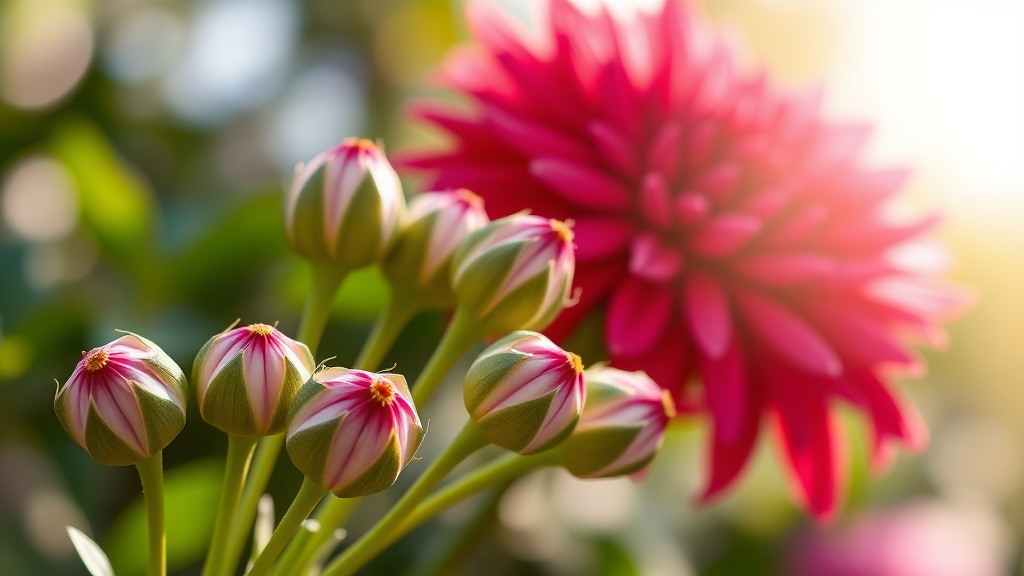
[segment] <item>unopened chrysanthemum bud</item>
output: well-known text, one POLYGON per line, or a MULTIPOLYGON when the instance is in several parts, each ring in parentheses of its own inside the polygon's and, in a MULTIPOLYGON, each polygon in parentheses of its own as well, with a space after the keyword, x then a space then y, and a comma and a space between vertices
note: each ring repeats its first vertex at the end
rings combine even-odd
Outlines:
POLYGON ((518 214, 495 221, 469 236, 457 249, 452 265, 452 279, 459 306, 473 314, 487 332, 506 333, 522 329, 540 330, 546 327, 567 304, 575 267, 573 233, 566 223, 536 216, 518 214))
POLYGON ((310 376, 315 367, 313 356, 305 344, 289 338, 274 327, 263 324, 254 324, 249 326, 228 330, 211 338, 200 351, 196 358, 193 369, 193 381, 196 387, 198 404, 204 420, 228 434, 239 436, 262 436, 284 432, 289 407, 298 390, 310 376))
POLYGON ((403 293, 411 293, 427 305, 435 307, 446 307, 454 304, 455 298, 451 287, 450 264, 457 247, 471 233, 484 227, 488 222, 482 199, 468 190, 461 189, 451 192, 430 192, 416 195, 410 204, 405 228, 401 234, 393 251, 382 264, 382 270, 393 287, 403 293))
POLYGON ((492 443, 522 454, 535 453, 555 446, 567 437, 575 427, 585 400, 585 389, 582 363, 579 356, 561 349, 544 336, 535 332, 519 331, 497 341, 485 350, 474 362, 464 379, 464 401, 471 418, 486 438, 492 443))
POLYGON ((67 382, 57 391, 54 406, 59 420, 69 435, 96 460, 105 465, 132 465, 150 457, 168 445, 184 427, 187 384, 184 374, 174 361, 151 341, 130 332, 114 341, 86 353, 67 382))
POLYGON ((300 391, 293 404, 286 442, 287 451, 296 467, 313 482, 332 491, 336 496, 346 498, 370 495, 390 487, 414 455, 422 440, 424 433, 404 376, 396 374, 378 373, 342 368, 328 368, 314 374, 300 391))
POLYGON ((563 463, 569 472, 580 478, 597 478, 623 476, 635 473, 649 464, 661 447, 666 427, 676 412, 670 392, 661 388, 643 372, 630 372, 604 366, 590 368, 586 371, 587 401, 576 429, 562 445, 563 463))
POLYGON ((294 249, 310 261, 336 264, 351 269, 363 267, 379 261, 385 256, 399 230, 399 223, 405 204, 399 177, 381 150, 370 140, 349 137, 338 146, 323 152, 307 163, 298 165, 286 200, 285 225, 287 238, 294 249))

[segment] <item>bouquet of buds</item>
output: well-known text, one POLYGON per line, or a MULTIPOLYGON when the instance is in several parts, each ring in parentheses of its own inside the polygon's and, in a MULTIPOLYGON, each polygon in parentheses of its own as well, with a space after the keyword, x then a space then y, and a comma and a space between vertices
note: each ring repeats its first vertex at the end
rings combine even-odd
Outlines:
MULTIPOLYGON (((466 190, 418 194, 407 209, 398 177, 379 147, 367 140, 351 139, 298 167, 283 210, 289 243, 310 262, 313 282, 296 340, 265 323, 230 328, 212 337, 198 352, 188 384, 184 372, 156 344, 132 332, 87 353, 55 398, 55 412, 68 433, 100 464, 137 466, 149 514, 149 576, 166 575, 161 452, 185 426, 187 395, 193 390, 202 419, 228 435, 228 452, 217 519, 203 571, 204 576, 227 576, 237 573, 276 457, 283 446, 305 480, 271 537, 253 539, 247 575, 351 575, 398 538, 462 499, 544 466, 562 466, 579 478, 623 477, 640 471, 654 459, 675 409, 671 395, 644 374, 598 365, 585 370, 583 360, 539 333, 569 304, 575 264, 572 223, 520 213, 489 223, 480 198, 466 190), (467 418, 462 430, 370 531, 324 566, 333 531, 341 527, 360 498, 390 488, 415 455, 426 432, 417 410, 425 408, 458 359, 479 341, 497 337, 472 364, 463 380, 467 418), (349 271, 379 263, 391 287, 390 302, 353 367, 329 367, 315 356, 331 301, 349 271), (454 308, 451 323, 424 370, 411 386, 402 374, 374 371, 404 325, 420 310, 454 308), (453 469, 480 448, 494 443, 510 453, 441 486, 453 469), (303 524, 328 492, 330 501, 319 508, 320 531, 303 530, 303 524)), ((93 575, 113 574, 101 550, 79 531, 71 535, 93 575)))

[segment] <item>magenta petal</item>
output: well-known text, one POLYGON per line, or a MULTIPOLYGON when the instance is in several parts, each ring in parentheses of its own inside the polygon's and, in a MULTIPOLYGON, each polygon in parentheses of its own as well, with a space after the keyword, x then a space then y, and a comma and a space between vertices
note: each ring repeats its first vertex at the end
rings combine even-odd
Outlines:
POLYGON ((725 353, 718 359, 699 353, 697 365, 703 382, 703 387, 708 409, 714 417, 715 434, 720 435, 723 441, 730 444, 739 441, 743 432, 748 392, 746 369, 741 353, 738 342, 734 340, 725 353))
POLYGON ((671 222, 672 218, 670 200, 670 193, 665 179, 658 172, 651 172, 646 175, 641 186, 641 206, 648 221, 661 228, 667 227, 671 222))
POLYGON ((675 327, 671 326, 644 355, 632 357, 612 357, 613 365, 624 370, 643 371, 661 387, 670 390, 678 409, 683 409, 688 403, 685 397, 685 388, 688 382, 691 370, 691 351, 684 333, 675 327))
POLYGON ((575 219, 573 229, 576 248, 576 258, 580 261, 588 261, 602 259, 624 251, 627 247, 635 232, 635 227, 629 220, 615 217, 583 217, 575 219))
POLYGON ((632 243, 629 268, 632 273, 640 277, 657 282, 664 282, 675 278, 681 271, 685 262, 682 254, 672 248, 665 246, 652 234, 644 233, 635 237, 632 243))
POLYGON ((674 179, 680 167, 680 158, 683 141, 683 131, 677 123, 670 123, 662 127, 652 141, 648 155, 648 166, 664 175, 668 179, 674 179))
POLYGON ((639 163, 634 146, 629 139, 609 124, 598 121, 593 121, 587 125, 587 130, 598 149, 602 157, 618 170, 627 176, 635 175, 639 169, 639 163))
POLYGON ((765 245, 772 247, 786 247, 794 245, 802 241, 819 229, 829 216, 829 209, 820 204, 813 204, 795 213, 784 221, 777 224, 775 230, 764 238, 765 245))
POLYGON ((761 414, 760 400, 754 395, 755 389, 748 389, 752 394, 745 406, 745 411, 740 421, 742 425, 738 437, 733 441, 729 441, 716 425, 711 437, 710 448, 710 474, 706 486, 698 497, 698 502, 705 503, 721 494, 727 487, 731 486, 745 467, 755 445, 760 428, 761 414))
POLYGON ((759 233, 762 227, 760 221, 748 216, 732 214, 716 216, 699 229, 695 231, 690 239, 690 245, 694 252, 704 257, 714 259, 727 257, 737 252, 759 233))
POLYGON ((842 371, 842 363, 828 342, 810 325, 777 302, 754 291, 740 289, 735 292, 736 301, 744 319, 754 334, 769 348, 782 357, 812 373, 827 376, 838 376, 842 371))
POLYGON ((832 305, 814 302, 805 304, 801 306, 806 315, 843 356, 870 365, 885 362, 911 366, 917 362, 916 358, 900 345, 894 334, 887 330, 885 322, 878 318, 870 317, 837 303, 832 305))
POLYGON ((642 354, 652 347, 664 331, 672 319, 673 297, 669 288, 661 285, 651 284, 630 274, 613 293, 609 305, 606 320, 606 340, 611 357, 634 356, 642 354))
POLYGON ((694 192, 688 192, 680 195, 675 198, 674 205, 674 212, 677 219, 684 224, 692 224, 701 221, 709 213, 709 204, 706 198, 702 194, 694 192))
POLYGON ((531 162, 529 166, 530 173, 545 184, 563 199, 583 207, 611 210, 620 210, 631 206, 631 194, 618 181, 591 167, 575 162, 553 158, 541 158, 531 162))
POLYGON ((721 164, 712 168, 699 176, 693 185, 695 189, 705 194, 712 199, 718 202, 726 200, 734 194, 741 175, 739 166, 732 162, 721 164))
POLYGON ((104 381, 94 380, 95 385, 92 391, 92 400, 97 412, 110 429, 122 440, 140 454, 145 456, 149 455, 147 434, 138 400, 135 395, 130 389, 131 384, 118 376, 111 374, 109 378, 104 381))
POLYGON ((682 301, 686 319, 694 339, 700 349, 712 359, 719 359, 724 355, 732 338, 732 322, 728 297, 723 286, 716 277, 705 273, 695 271, 688 276, 685 282, 682 301))
POLYGON ((805 390, 802 394, 792 390, 777 401, 776 421, 786 459, 795 478, 798 494, 819 521, 828 522, 834 516, 838 504, 839 456, 842 450, 838 428, 823 398, 818 394, 805 390))
POLYGON ((493 106, 486 109, 485 117, 507 143, 530 159, 545 156, 555 156, 579 162, 589 162, 593 160, 593 154, 576 139, 540 124, 519 118, 493 106))
POLYGON ((754 256, 744 259, 737 263, 736 269, 745 276, 766 285, 777 286, 786 286, 803 283, 825 276, 835 269, 835 262, 830 258, 812 253, 785 253, 779 254, 754 256))

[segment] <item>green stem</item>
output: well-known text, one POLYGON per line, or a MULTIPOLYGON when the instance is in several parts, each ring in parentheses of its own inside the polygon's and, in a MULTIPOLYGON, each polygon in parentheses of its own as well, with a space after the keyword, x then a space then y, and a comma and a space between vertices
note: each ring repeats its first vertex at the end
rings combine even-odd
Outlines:
POLYGON ((375 526, 322 572, 322 576, 349 576, 378 554, 389 544, 392 534, 402 523, 407 515, 460 463, 468 456, 489 443, 470 420, 459 434, 431 466, 425 471, 402 497, 375 526))
POLYGON ((255 518, 259 502, 269 481, 284 443, 284 433, 260 439, 251 463, 231 530, 227 550, 224 555, 227 566, 236 566, 241 558, 243 550, 255 518))
POLYGON ((462 308, 457 308, 450 324, 441 341, 416 381, 412 388, 414 403, 420 410, 427 404, 440 384, 458 360, 477 342, 485 335, 479 323, 472 314, 462 308))
POLYGON ((413 569, 407 576, 441 576, 459 573, 459 566, 465 562, 466 555, 475 548, 476 543, 482 540, 492 531, 497 520, 497 515, 500 502, 512 481, 507 481, 499 486, 490 489, 472 517, 443 538, 432 541, 427 553, 418 558, 413 569))
POLYGON ((254 437, 242 437, 229 435, 227 458, 220 501, 212 539, 204 567, 203 576, 225 576, 231 572, 231 567, 227 562, 226 554, 235 516, 248 466, 258 439, 254 437))
POLYGON ((166 576, 166 539, 165 534, 162 451, 158 451, 152 456, 137 463, 136 467, 140 476, 147 511, 148 527, 148 576, 166 576))
POLYGON ((311 538, 321 530, 319 523, 315 520, 306 519, 301 523, 296 534, 288 544, 270 572, 270 576, 308 575, 308 570, 304 571, 299 569, 303 553, 311 538))
POLYGON ((521 476, 542 467, 557 465, 561 459, 557 448, 533 455, 525 456, 510 454, 499 458, 487 465, 455 481, 427 498, 408 515, 394 532, 392 541, 396 540, 452 506, 484 490, 521 476))
POLYGON ((305 478, 295 498, 267 544, 248 573, 248 576, 265 576, 287 544, 327 491, 307 478, 305 478))
POLYGON ((399 293, 393 287, 386 307, 378 318, 370 335, 354 364, 355 368, 371 371, 378 370, 386 354, 391 348, 406 325, 423 308, 414 295, 399 293))
POLYGON ((315 561, 319 552, 329 540, 333 537, 334 531, 342 527, 360 502, 362 498, 342 498, 330 497, 317 516, 317 520, 321 523, 321 530, 312 535, 301 554, 301 563, 296 565, 300 568, 294 572, 297 574, 307 574, 315 561))
POLYGON ((307 345, 314 356, 329 318, 330 307, 338 290, 348 271, 341 269, 335 265, 319 264, 313 263, 311 267, 311 280, 310 291, 303 310, 297 335, 297 339, 307 345))

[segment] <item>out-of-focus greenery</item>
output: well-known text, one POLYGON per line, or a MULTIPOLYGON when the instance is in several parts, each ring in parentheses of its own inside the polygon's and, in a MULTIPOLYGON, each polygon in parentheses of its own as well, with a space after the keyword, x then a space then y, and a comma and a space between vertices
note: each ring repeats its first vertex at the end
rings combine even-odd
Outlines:
MULTIPOLYGON (((351 134, 383 139, 390 149, 431 142, 435 135, 406 122, 400 107, 407 97, 421 92, 426 73, 465 32, 458 0, 187 0, 0 0, 0 176, 4 197, 0 227, 0 576, 84 574, 63 529, 69 523, 92 535, 109 553, 119 576, 142 574, 145 549, 139 483, 133 468, 106 468, 90 460, 61 429, 51 409, 55 383, 68 378, 81 352, 115 338, 115 328, 135 331, 159 343, 189 374, 194 355, 207 338, 235 321, 279 323, 293 333, 308 279, 304 264, 289 253, 281 228, 281 189, 293 163, 351 134), (70 194, 56 210, 73 210, 72 228, 39 237, 20 229, 9 196, 13 175, 38 158, 71 180, 70 194), (258 24, 264 35, 244 29, 258 24)), ((675 429, 645 486, 624 481, 581 484, 560 473, 542 473, 513 484, 489 512, 465 559, 444 559, 435 548, 455 545, 456 527, 486 506, 486 498, 474 500, 402 540, 367 570, 367 574, 424 574, 428 564, 467 574, 701 574, 707 576, 777 576, 796 534, 812 529, 789 502, 768 447, 762 448, 741 489, 722 502, 697 511, 691 501, 702 471, 701 420, 675 429)), ((1016 332, 991 330, 1019 311, 1020 247, 967 228, 950 217, 967 278, 988 290, 994 304, 954 329, 954 354, 928 356, 934 371, 927 381, 910 386, 937 438, 938 456, 901 460, 883 482, 868 474, 861 423, 850 415, 853 461, 848 513, 983 486, 982 508, 1004 508, 991 516, 1009 527, 1022 525, 1022 485, 1005 487, 998 479, 1021 482, 1019 402, 1006 402, 1004 394, 1019 382, 1021 340, 1009 341, 1016 332), (989 471, 984 482, 956 469, 957 454, 980 457, 968 467, 989 471)), ((708 0, 709 12, 744 29, 760 60, 768 59, 787 81, 815 78, 829 70, 838 24, 823 1, 708 0)), ((219 489, 219 466, 226 444, 223 435, 201 421, 192 401, 187 427, 167 451, 168 539, 174 574, 196 574, 219 489)), ((381 274, 371 268, 352 275, 339 296, 321 351, 342 366, 354 359, 386 294, 381 274)), ((388 358, 400 372, 417 372, 441 334, 443 314, 426 314, 411 325, 388 358)), ((462 422, 458 394, 434 412, 422 456, 429 459, 462 422)), ((300 477, 283 454, 269 488, 281 514, 300 483, 300 477)), ((568 345, 590 359, 599 357, 601 318, 591 318, 568 345)), ((366 529, 394 497, 391 492, 366 500, 349 527, 352 538, 366 529)), ((943 184, 926 172, 918 188, 943 184)), ((530 2, 505 1, 522 16, 530 2)), ((407 486, 415 465, 398 483, 407 486)))

